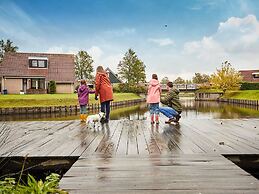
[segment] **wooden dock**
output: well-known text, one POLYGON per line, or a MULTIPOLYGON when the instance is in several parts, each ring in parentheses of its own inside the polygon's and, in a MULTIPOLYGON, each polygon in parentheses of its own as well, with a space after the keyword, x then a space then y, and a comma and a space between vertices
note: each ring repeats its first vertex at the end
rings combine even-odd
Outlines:
POLYGON ((118 120, 102 125, 96 131, 77 121, 5 122, 0 122, 0 157, 13 156, 54 156, 80 156, 79 160, 74 164, 61 180, 61 187, 73 193, 259 193, 259 181, 227 159, 223 155, 259 154, 259 119, 240 119, 224 120, 202 119, 182 119, 180 125, 167 125, 162 118, 159 126, 152 126, 147 120, 118 120))

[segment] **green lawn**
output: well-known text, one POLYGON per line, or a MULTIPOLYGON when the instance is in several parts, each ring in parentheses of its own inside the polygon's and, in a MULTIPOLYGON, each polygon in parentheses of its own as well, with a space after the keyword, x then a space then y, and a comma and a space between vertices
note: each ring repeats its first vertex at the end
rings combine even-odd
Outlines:
MULTIPOLYGON (((259 100, 259 90, 237 90, 233 91, 226 91, 222 98, 231 99, 237 99, 254 100, 259 100)), ((222 90, 216 89, 201 89, 197 91, 200 92, 204 92, 208 93, 215 92, 222 92, 222 90)))
POLYGON ((259 100, 259 90, 240 90, 236 91, 226 91, 226 92, 223 97, 223 98, 230 99, 238 99, 255 100, 259 100))
MULTIPOLYGON (((77 94, 34 94, 22 95, 16 94, 18 95, 0 95, 0 108, 24 107, 35 107, 54 106, 64 106, 77 105, 78 103, 77 94)), ((137 94, 131 93, 114 93, 114 101, 119 101, 136 99, 140 99, 140 98, 137 94)), ((100 102, 94 100, 94 94, 90 94, 90 104, 100 102)))

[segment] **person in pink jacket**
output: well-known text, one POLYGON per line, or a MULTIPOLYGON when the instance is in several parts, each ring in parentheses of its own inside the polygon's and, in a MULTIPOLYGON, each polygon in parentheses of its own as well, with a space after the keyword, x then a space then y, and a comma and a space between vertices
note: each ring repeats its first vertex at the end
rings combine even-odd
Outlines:
POLYGON ((155 74, 153 74, 152 77, 151 81, 149 82, 147 98, 147 103, 149 104, 149 108, 151 117, 151 124, 154 124, 156 120, 156 124, 159 124, 159 105, 161 92, 161 88, 158 80, 158 76, 155 74))

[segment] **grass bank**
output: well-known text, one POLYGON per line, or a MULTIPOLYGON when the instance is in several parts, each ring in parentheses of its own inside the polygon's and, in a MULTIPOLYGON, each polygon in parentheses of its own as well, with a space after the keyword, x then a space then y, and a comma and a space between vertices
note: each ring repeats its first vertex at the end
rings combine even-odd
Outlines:
MULTIPOLYGON (((222 98, 229 99, 234 99, 251 100, 259 100, 259 90, 238 90, 234 91, 226 91, 222 98)), ((212 89, 208 90, 197 90, 200 92, 210 93, 215 92, 222 92, 222 90, 215 89, 212 89)))
MULTIPOLYGON (((37 107, 56 106, 64 106, 77 105, 78 103, 77 94, 34 94, 22 95, 16 94, 18 95, 0 95, 0 108, 24 107, 37 107)), ((132 93, 114 93, 114 101, 122 101, 127 100, 140 99, 141 97, 136 94, 132 93)), ((94 103, 98 103, 99 101, 94 100, 94 95, 90 93, 90 98, 89 102, 90 104, 94 103)))
POLYGON ((218 89, 200 89, 196 92, 212 93, 215 93, 220 92, 218 93, 223 92, 222 90, 218 89))
POLYGON ((223 96, 223 98, 230 99, 235 99, 252 100, 259 100, 259 90, 239 90, 237 91, 227 91, 223 96))

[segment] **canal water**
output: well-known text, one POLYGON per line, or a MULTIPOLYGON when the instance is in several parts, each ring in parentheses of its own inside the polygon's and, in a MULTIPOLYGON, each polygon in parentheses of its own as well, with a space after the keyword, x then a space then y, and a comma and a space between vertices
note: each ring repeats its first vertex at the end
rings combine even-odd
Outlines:
MULTIPOLYGON (((249 118, 259 118, 259 112, 258 107, 243 105, 222 103, 205 101, 195 101, 194 98, 181 98, 181 102, 183 106, 182 119, 226 119, 249 118)), ((31 174, 39 180, 44 174, 44 177, 52 172, 55 172, 63 175, 78 158, 29 158, 30 163, 27 165, 31 165, 35 163, 40 164, 43 159, 49 161, 56 163, 56 166, 52 166, 47 168, 40 168, 30 169, 30 171, 26 172, 31 174), (69 161, 67 166, 62 166, 59 162, 64 160, 68 160, 69 161)), ((36 114, 5 115, 0 115, 0 121, 38 121, 65 120, 74 120, 79 119, 79 115, 74 113, 68 113, 60 112, 62 113, 36 114)), ((142 103, 135 106, 112 109, 111 114, 111 119, 114 120, 122 119, 139 120, 146 120, 149 116, 148 108, 146 103, 142 103)), ((259 155, 240 155, 236 156, 224 156, 254 176, 259 180, 259 163, 256 161, 259 161, 259 155), (239 157, 239 160, 236 160, 236 157, 239 157), (240 161, 237 164, 236 161, 240 161)), ((20 175, 17 173, 23 164, 24 158, 7 157, 1 158, 0 156, 0 160, 2 163, 10 165, 10 166, 0 169, 0 179, 7 175, 10 176, 10 174, 14 173, 14 177, 20 175)), ((27 176, 24 176, 25 181, 27 176)))
MULTIPOLYGON (((246 118, 259 118, 259 112, 258 107, 251 106, 247 105, 231 104, 214 102, 206 101, 195 101, 194 98, 181 98, 181 102, 183 106, 182 119, 194 118, 217 119, 223 119, 246 118)), ((42 113, 34 114, 0 115, 0 121, 17 121, 40 120, 44 121, 53 120, 72 120, 79 119, 79 113, 67 113, 62 112, 58 113, 42 113)), ((129 119, 133 120, 134 119, 145 120, 149 116, 148 109, 146 103, 142 103, 135 106, 112 109, 111 114, 111 120, 124 119, 129 119)), ((95 114, 93 112, 89 114, 95 114)))

